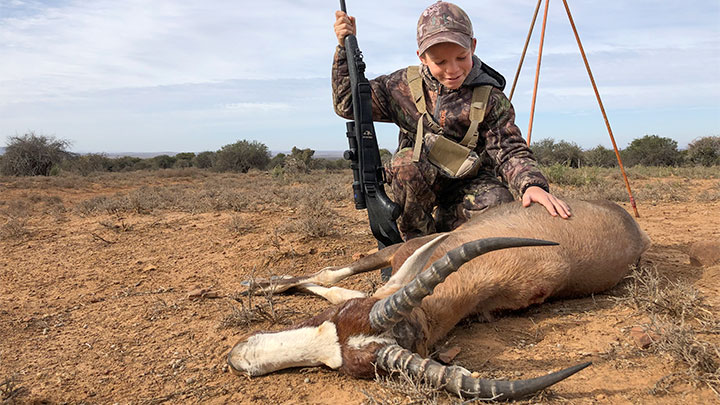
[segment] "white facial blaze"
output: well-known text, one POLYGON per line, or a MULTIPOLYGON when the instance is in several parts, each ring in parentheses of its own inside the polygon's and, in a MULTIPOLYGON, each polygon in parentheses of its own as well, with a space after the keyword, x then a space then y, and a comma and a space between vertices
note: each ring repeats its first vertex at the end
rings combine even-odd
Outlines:
POLYGON ((287 368, 326 365, 331 368, 336 369, 342 365, 342 358, 335 325, 331 322, 327 321, 315 328, 309 327, 275 333, 254 335, 245 342, 237 345, 233 348, 229 356, 229 361, 235 369, 245 372, 251 376, 256 376, 287 368))
POLYGON ((383 346, 397 343, 395 339, 389 337, 379 336, 360 335, 356 335, 349 338, 347 342, 348 346, 355 349, 361 349, 367 345, 375 343, 383 345, 383 346))

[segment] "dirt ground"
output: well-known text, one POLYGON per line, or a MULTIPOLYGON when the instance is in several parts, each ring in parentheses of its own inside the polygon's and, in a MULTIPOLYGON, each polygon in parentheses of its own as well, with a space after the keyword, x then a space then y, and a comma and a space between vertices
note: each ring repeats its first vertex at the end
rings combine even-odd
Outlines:
MULTIPOLYGON (((279 181, 264 173, 232 175, 174 171, 161 174, 138 174, 26 179, 0 178, 0 356, 0 399, 5 403, 107 403, 130 404, 187 403, 266 403, 303 404, 410 403, 415 397, 374 381, 354 380, 326 368, 291 369, 261 377, 240 377, 228 372, 224 357, 241 336, 255 330, 278 330, 318 312, 329 304, 316 297, 297 295, 246 298, 240 295, 243 279, 283 274, 299 275, 351 261, 354 254, 372 249, 376 245, 367 227, 366 212, 355 210, 349 195, 350 173, 322 174, 326 180, 279 181)), ((508 314, 491 323, 463 322, 447 337, 448 344, 462 349, 453 362, 490 378, 530 378, 586 360, 593 366, 522 403, 625 404, 720 404, 716 386, 681 379, 667 386, 663 382, 686 371, 687 366, 666 353, 639 347, 630 331, 649 322, 647 316, 616 299, 624 294, 622 285, 606 294, 581 299, 546 303, 521 312, 508 314)), ((655 243, 642 262, 663 277, 695 286, 709 312, 720 314, 720 266, 692 267, 686 250, 696 240, 720 240, 720 198, 694 198, 718 188, 718 180, 681 180, 690 196, 679 201, 638 201, 639 222, 655 243)), ((342 282, 342 286, 370 292, 381 282, 377 273, 342 282)), ((718 350, 718 334, 698 334, 718 350)), ((438 403, 456 402, 440 393, 438 403)))

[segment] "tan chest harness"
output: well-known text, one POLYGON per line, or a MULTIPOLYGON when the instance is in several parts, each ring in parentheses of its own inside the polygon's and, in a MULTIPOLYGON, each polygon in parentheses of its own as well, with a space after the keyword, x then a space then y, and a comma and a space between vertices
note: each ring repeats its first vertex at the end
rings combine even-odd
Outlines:
POLYGON ((433 117, 428 113, 423 90, 423 83, 419 66, 409 66, 407 70, 407 79, 413 99, 418 110, 421 114, 418 121, 413 152, 413 161, 418 162, 423 154, 426 154, 428 160, 441 169, 450 177, 463 178, 475 175, 479 167, 480 160, 474 149, 476 147, 479 135, 478 127, 484 118, 492 86, 487 85, 475 87, 473 91, 469 116, 471 123, 463 139, 458 143, 442 135, 442 127, 434 121, 433 117), (427 132, 424 127, 424 116, 428 119, 430 125, 427 132))

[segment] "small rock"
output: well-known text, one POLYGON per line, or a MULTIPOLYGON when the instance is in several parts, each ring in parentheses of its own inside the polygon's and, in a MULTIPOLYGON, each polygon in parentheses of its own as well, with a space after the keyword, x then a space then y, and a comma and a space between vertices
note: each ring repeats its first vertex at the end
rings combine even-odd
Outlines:
POLYGON ((648 348, 651 344, 659 339, 659 336, 655 333, 650 331, 646 331, 643 327, 639 326, 634 326, 630 331, 630 336, 635 343, 639 348, 644 349, 648 348))
POLYGON ((459 346, 453 346, 448 348, 444 348, 439 351, 437 356, 440 361, 446 364, 448 364, 452 362, 456 356, 460 353, 461 349, 459 346))
POLYGON ((143 272, 148 272, 152 271, 157 270, 157 267, 155 265, 151 264, 146 264, 142 269, 143 272))
POLYGON ((188 293, 188 298, 193 300, 205 298, 216 298, 220 296, 217 293, 213 291, 208 288, 196 288, 188 293))
POLYGON ((309 382, 310 384, 310 379, 306 377, 304 380, 304 383, 308 384, 309 382))
POLYGON ((195 383, 195 379, 192 377, 188 377, 190 378, 187 378, 185 382, 189 385, 193 384, 195 383))
POLYGON ((606 395, 602 394, 598 394, 595 398, 597 399, 595 400, 601 401, 605 400, 607 398, 606 395))
POLYGON ((471 377, 474 378, 480 378, 481 376, 481 374, 479 372, 475 371, 471 373, 471 377))

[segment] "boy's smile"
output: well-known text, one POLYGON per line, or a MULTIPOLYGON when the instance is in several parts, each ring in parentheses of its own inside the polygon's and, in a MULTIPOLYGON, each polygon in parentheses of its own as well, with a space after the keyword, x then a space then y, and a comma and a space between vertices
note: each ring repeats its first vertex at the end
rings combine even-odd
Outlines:
POLYGON ((440 43, 432 46, 425 51, 422 55, 418 55, 422 63, 428 67, 431 73, 441 84, 450 89, 456 89, 460 87, 471 70, 473 65, 472 57, 475 49, 476 41, 474 38, 472 44, 472 49, 465 48, 455 43, 449 42, 440 43))

